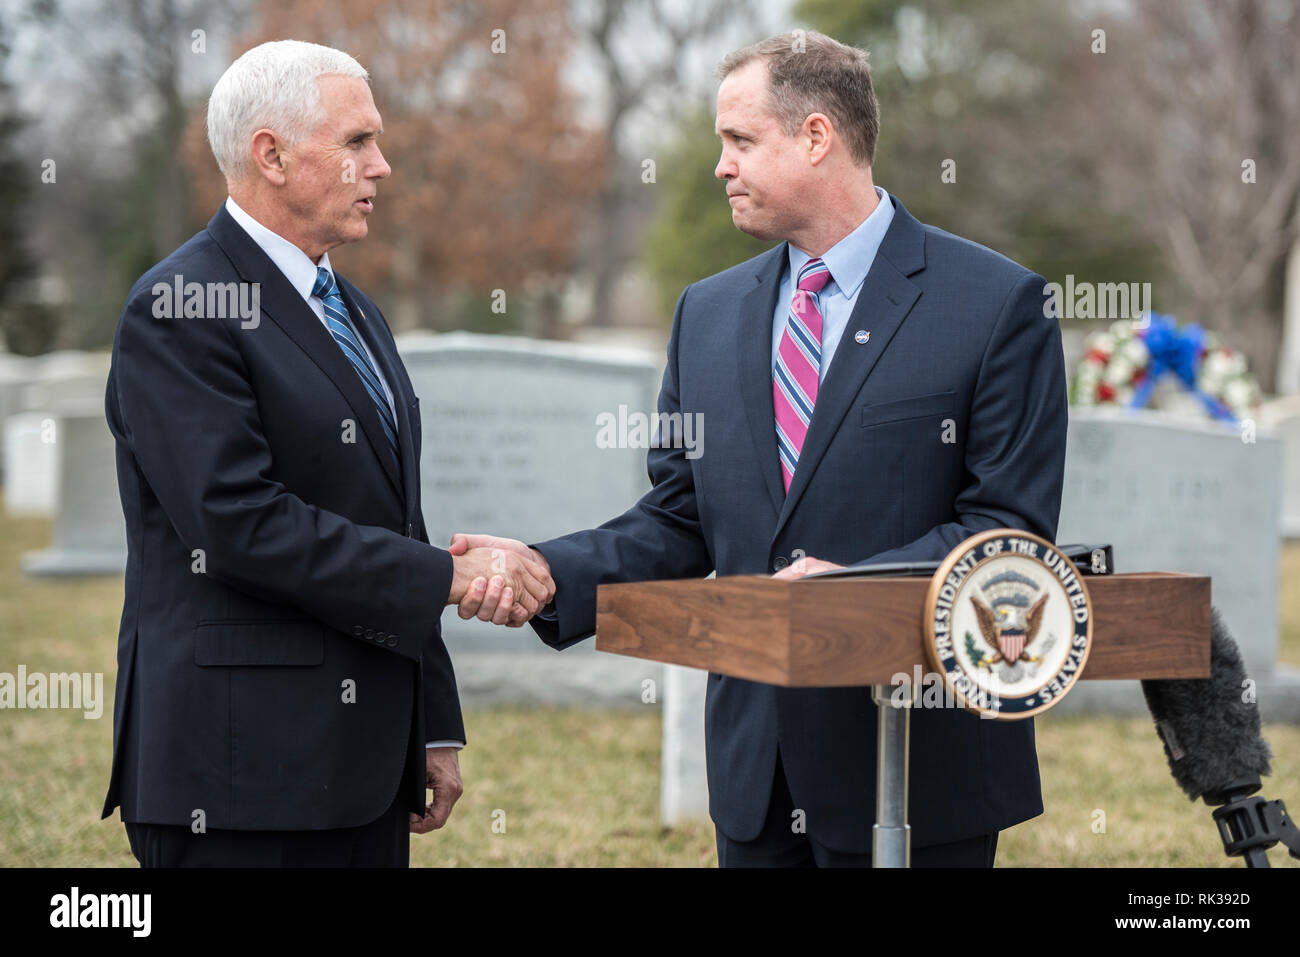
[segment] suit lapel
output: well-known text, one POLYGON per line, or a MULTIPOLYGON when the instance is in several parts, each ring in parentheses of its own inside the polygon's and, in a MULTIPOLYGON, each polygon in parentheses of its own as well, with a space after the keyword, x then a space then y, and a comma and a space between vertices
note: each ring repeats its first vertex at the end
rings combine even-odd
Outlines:
MULTIPOLYGON (((811 422, 791 485, 780 512, 774 537, 780 534, 866 379, 920 295, 920 289, 906 277, 924 268, 924 234, 918 222, 895 200, 894 218, 860 290, 852 313, 834 353, 826 378, 820 386, 811 422), (866 344, 856 343, 855 334, 860 330, 869 330, 870 338, 866 344)), ((768 409, 773 408, 769 394, 768 409)))
POLYGON ((776 513, 780 513, 784 496, 775 432, 775 418, 772 389, 772 326, 781 277, 787 258, 787 245, 782 243, 755 263, 755 286, 741 300, 739 312, 738 355, 742 403, 745 408, 761 474, 776 513))
POLYGON ((271 318, 290 340, 303 350, 340 391, 350 406, 400 500, 404 500, 397 464, 373 403, 356 370, 321 322, 284 275, 229 214, 223 205, 208 224, 208 231, 228 256, 244 281, 260 283, 260 305, 263 315, 271 318))

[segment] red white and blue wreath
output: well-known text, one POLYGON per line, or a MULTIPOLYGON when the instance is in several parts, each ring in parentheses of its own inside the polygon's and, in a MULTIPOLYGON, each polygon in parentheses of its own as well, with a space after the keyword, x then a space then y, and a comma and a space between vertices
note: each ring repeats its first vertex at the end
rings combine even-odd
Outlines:
POLYGON ((1165 376, 1172 376, 1197 400, 1208 416, 1230 425, 1256 414, 1262 396, 1257 382, 1248 370, 1244 355, 1222 344, 1216 335, 1194 324, 1180 327, 1172 317, 1152 312, 1146 321, 1121 320, 1111 324, 1109 330, 1092 333, 1085 342, 1085 353, 1076 370, 1072 400, 1079 406, 1119 406, 1139 409, 1149 404, 1156 386, 1165 376))

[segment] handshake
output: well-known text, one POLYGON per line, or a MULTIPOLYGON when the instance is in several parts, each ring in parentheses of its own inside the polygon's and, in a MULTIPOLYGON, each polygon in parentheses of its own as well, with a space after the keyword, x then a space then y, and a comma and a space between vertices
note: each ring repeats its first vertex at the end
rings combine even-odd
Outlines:
MULTIPOLYGON (((453 534, 449 550, 454 560, 454 576, 446 605, 456 604, 461 619, 477 618, 500 625, 520 628, 554 599, 555 585, 547 560, 540 552, 517 540, 478 534, 453 534)), ((831 562, 800 554, 799 558, 771 577, 781 580, 796 580, 808 574, 844 567, 831 562)))
POLYGON ((489 536, 458 533, 453 536, 449 551, 453 557, 454 573, 447 604, 457 604, 461 619, 475 618, 510 627, 520 627, 551 602, 555 594, 555 584, 551 576, 549 564, 541 553, 516 540, 489 536))

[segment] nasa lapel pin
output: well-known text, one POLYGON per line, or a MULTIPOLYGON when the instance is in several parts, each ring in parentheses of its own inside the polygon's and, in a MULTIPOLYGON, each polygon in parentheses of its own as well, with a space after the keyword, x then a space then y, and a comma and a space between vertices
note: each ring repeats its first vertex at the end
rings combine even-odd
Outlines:
POLYGON ((870 335, 870 331, 866 330, 856 330, 854 337, 855 341, 859 344, 865 344, 869 341, 870 335))

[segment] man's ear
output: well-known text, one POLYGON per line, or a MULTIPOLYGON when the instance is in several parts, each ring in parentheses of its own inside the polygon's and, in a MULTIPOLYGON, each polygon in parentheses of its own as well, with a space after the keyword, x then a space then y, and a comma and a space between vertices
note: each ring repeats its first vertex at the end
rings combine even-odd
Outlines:
POLYGON ((286 180, 286 165, 282 140, 271 130, 263 128, 254 133, 250 146, 250 155, 257 173, 276 186, 283 186, 286 180))
POLYGON ((811 165, 816 166, 822 162, 828 153, 835 134, 830 119, 823 113, 812 113, 804 121, 802 133, 804 138, 808 143, 808 158, 811 165))

